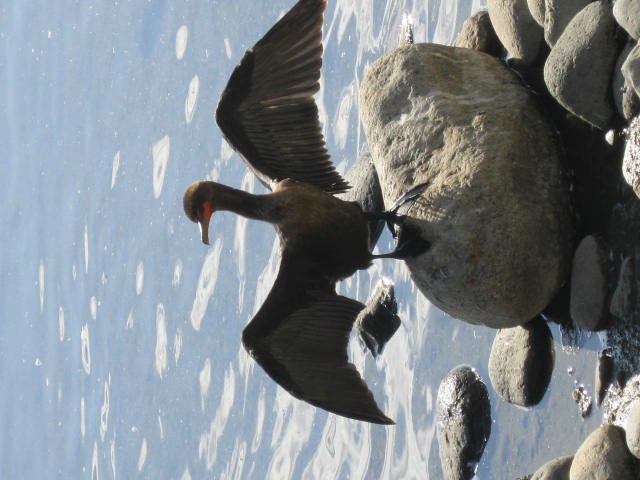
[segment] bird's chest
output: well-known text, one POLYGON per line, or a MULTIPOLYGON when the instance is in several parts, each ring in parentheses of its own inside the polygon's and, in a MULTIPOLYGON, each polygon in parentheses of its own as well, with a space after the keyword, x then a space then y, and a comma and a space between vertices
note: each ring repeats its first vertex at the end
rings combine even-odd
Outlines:
POLYGON ((369 232, 366 221, 357 206, 337 199, 322 192, 319 196, 313 192, 309 195, 295 195, 291 202, 284 205, 286 213, 276 227, 284 245, 317 262, 327 262, 327 269, 332 265, 341 265, 348 270, 365 267, 369 260, 368 239, 369 232))

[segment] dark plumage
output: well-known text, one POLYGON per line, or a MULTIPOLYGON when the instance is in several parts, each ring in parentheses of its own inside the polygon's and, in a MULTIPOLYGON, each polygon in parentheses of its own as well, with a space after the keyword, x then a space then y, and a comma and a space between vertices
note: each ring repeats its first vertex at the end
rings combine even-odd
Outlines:
POLYGON ((265 302, 243 332, 242 341, 248 352, 276 382, 296 397, 339 415, 380 424, 393 424, 378 407, 368 387, 347 356, 347 343, 355 318, 365 305, 335 293, 336 282, 368 267, 373 259, 379 257, 401 258, 424 250, 428 244, 417 237, 403 243, 391 254, 373 256, 369 249, 369 222, 382 219, 400 224, 402 219, 392 212, 365 213, 357 203, 343 201, 333 195, 350 187, 335 169, 326 150, 313 95, 317 90, 322 60, 322 19, 327 0, 300 0, 244 57, 232 74, 219 102, 215 118, 226 139, 238 152, 271 193, 255 195, 217 183, 202 181, 190 185, 183 198, 186 216, 201 226, 203 242, 208 243, 208 225, 214 211, 227 210, 246 217, 273 223, 281 241, 281 261, 278 276, 265 302))

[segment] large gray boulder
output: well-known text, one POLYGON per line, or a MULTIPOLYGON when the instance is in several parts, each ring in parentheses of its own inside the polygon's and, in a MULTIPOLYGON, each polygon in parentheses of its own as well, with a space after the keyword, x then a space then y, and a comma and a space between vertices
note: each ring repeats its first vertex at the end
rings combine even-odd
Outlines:
POLYGON ((527 0, 488 0, 487 5, 490 18, 498 37, 513 59, 527 65, 531 64, 536 60, 543 42, 543 29, 536 21, 530 12, 527 0))
POLYGON ((361 88, 361 116, 387 206, 414 186, 427 182, 428 186, 408 212, 409 220, 432 245, 423 255, 406 260, 414 281, 431 302, 452 316, 469 322, 500 328, 520 325, 535 317, 550 301, 568 277, 572 245, 572 223, 568 205, 568 189, 561 171, 558 153, 549 126, 515 76, 496 59, 476 51, 429 44, 400 46, 371 65, 361 88))
POLYGON ((617 47, 615 37, 615 25, 610 4, 605 0, 591 3, 581 10, 571 21, 555 44, 546 60, 544 68, 544 79, 549 91, 562 106, 577 116, 599 128, 605 130, 609 127, 614 111, 614 107, 610 92, 612 73, 617 57, 617 47))

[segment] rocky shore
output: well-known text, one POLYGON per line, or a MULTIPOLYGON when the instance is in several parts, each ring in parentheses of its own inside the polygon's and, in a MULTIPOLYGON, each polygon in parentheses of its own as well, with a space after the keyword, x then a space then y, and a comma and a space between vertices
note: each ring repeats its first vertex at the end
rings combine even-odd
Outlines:
MULTIPOLYGON (((524 407, 538 404, 548 389, 556 350, 547 322, 559 323, 565 331, 600 331, 605 344, 596 367, 596 402, 604 410, 604 421, 574 454, 551 460, 526 479, 640 478, 640 305, 640 117, 640 0, 488 0, 488 12, 478 12, 465 23, 453 47, 428 44, 404 45, 385 55, 370 67, 360 92, 361 116, 386 207, 418 184, 428 184, 408 213, 409 221, 432 246, 426 253, 406 261, 415 284, 432 303, 456 319, 498 329, 488 363, 492 388, 506 401, 524 407)), ((476 466, 491 429, 484 431, 484 443, 466 418, 486 418, 491 410, 476 387, 459 396, 459 423, 446 416, 453 408, 438 396, 440 455, 446 479, 473 478, 476 466), (462 399, 478 397, 473 405, 462 399)), ((453 372, 442 384, 458 388, 485 383, 471 369, 453 372)), ((591 410, 591 399, 585 392, 573 391, 586 416, 591 410)))

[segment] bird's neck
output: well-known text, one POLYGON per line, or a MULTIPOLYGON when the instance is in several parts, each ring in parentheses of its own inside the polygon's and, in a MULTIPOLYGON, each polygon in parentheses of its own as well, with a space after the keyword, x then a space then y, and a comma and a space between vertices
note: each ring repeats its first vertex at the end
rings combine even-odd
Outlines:
POLYGON ((271 222, 276 222, 276 211, 272 194, 266 194, 258 195, 250 193, 221 184, 212 182, 215 193, 214 194, 215 201, 214 202, 215 210, 229 211, 247 218, 271 222))

